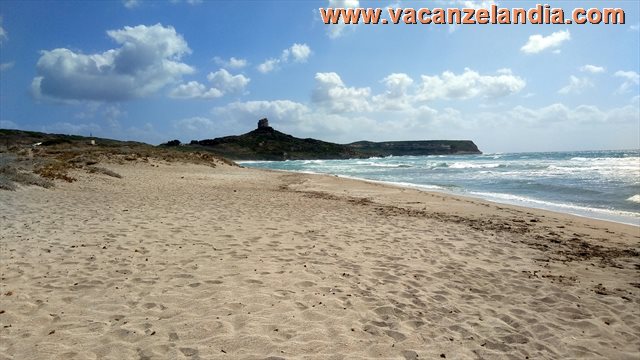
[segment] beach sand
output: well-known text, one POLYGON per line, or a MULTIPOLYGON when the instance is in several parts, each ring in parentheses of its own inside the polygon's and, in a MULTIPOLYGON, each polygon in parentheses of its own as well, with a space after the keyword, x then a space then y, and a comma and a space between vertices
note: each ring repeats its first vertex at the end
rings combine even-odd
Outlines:
POLYGON ((157 163, 158 167, 143 163, 132 165, 103 165, 123 176, 122 180, 98 174, 78 173, 76 183, 58 183, 54 190, 30 187, 0 192, 0 359, 560 359, 579 358, 640 359, 640 228, 636 227, 434 193, 319 175, 296 174, 231 167, 157 163))

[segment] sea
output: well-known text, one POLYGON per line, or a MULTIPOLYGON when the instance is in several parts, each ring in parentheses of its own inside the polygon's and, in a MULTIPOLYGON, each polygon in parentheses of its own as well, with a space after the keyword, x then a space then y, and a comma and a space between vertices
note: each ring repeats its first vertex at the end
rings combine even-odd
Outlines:
POLYGON ((543 209, 640 226, 640 149, 628 150, 564 152, 492 153, 477 155, 395 156, 379 158, 336 160, 240 161, 243 166, 296 172, 330 174, 344 177, 361 179, 430 191, 436 191, 479 198, 495 202, 543 209))

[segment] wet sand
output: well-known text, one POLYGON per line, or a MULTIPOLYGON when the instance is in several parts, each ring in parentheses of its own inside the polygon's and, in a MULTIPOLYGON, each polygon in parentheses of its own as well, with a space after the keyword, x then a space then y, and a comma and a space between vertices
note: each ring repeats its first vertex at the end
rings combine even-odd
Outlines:
POLYGON ((580 358, 639 359, 640 351, 640 228, 636 227, 446 195, 326 176, 283 173, 224 166, 214 168, 198 165, 141 163, 134 165, 103 165, 123 176, 122 180, 98 174, 77 173, 78 182, 60 183, 52 190, 30 187, 0 192, 0 359, 435 359, 541 359, 580 358))

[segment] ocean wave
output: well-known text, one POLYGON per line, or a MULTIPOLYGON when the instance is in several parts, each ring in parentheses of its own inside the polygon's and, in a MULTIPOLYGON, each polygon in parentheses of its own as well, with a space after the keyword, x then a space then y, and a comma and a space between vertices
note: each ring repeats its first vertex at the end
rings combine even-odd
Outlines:
MULTIPOLYGON (((580 215, 593 213, 597 213, 605 215, 624 216, 622 217, 640 219, 640 213, 627 211, 598 208, 565 203, 551 202, 523 196, 509 194, 488 192, 469 192, 471 195, 494 201, 511 203, 516 205, 521 204, 534 204, 542 208, 552 210, 561 209, 573 214, 580 215)), ((640 199, 640 195, 637 195, 640 199)))
POLYGON ((503 168, 508 166, 505 164, 490 163, 484 164, 475 164, 467 162, 457 162, 448 166, 449 168, 456 169, 474 169, 495 168, 503 168))
POLYGON ((427 164, 427 168, 429 169, 444 168, 448 168, 449 166, 449 164, 445 162, 438 162, 440 163, 431 164, 427 164))
POLYGON ((562 161, 571 161, 579 163, 585 162, 607 164, 614 164, 629 163, 629 164, 633 163, 637 164, 640 158, 636 156, 627 156, 629 157, 621 156, 615 157, 595 157, 591 158, 579 157, 573 157, 568 160, 559 160, 562 161))
POLYGON ((374 167, 395 168, 410 168, 414 166, 410 164, 397 164, 383 163, 375 162, 361 161, 357 161, 356 164, 358 165, 362 165, 374 167))
POLYGON ((238 160, 234 162, 240 165, 245 164, 265 164, 274 163, 277 161, 259 160, 238 160))
POLYGON ((640 194, 636 194, 636 195, 630 197, 625 200, 632 202, 639 203, 640 203, 640 194))
POLYGON ((448 187, 444 186, 434 185, 419 184, 397 181, 393 181, 375 180, 365 179, 354 177, 351 178, 367 181, 368 182, 385 184, 399 186, 406 188, 409 188, 421 190, 437 190, 441 191, 443 190, 447 190, 448 187))

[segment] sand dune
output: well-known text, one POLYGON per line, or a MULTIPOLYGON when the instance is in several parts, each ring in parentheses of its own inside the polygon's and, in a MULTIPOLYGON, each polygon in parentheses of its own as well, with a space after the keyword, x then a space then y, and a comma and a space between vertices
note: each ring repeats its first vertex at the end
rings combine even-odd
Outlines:
POLYGON ((5 359, 437 359, 557 359, 579 358, 640 359, 640 230, 636 227, 484 202, 477 200, 323 176, 281 173, 226 167, 211 168, 197 165, 130 165, 104 165, 124 176, 120 179, 97 175, 77 174, 79 181, 49 190, 30 187, 14 192, 0 192, 0 266, 2 278, 0 300, 0 358, 5 359))

